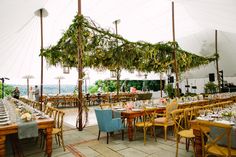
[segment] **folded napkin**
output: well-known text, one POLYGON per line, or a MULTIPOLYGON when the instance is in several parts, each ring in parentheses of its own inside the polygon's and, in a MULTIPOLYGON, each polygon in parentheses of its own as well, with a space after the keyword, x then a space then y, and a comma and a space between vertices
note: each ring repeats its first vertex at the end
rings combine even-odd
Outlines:
POLYGON ((17 122, 18 126, 18 138, 21 139, 35 137, 39 136, 38 135, 38 129, 36 121, 33 121, 25 122, 21 120, 17 122))

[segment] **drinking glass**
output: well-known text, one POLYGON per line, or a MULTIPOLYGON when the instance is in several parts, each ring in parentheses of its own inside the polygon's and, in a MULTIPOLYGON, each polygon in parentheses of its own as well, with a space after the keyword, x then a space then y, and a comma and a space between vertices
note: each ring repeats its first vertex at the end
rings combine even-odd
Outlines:
POLYGON ((218 108, 216 107, 213 108, 213 113, 216 114, 218 113, 218 108))
POLYGON ((206 116, 205 115, 205 110, 199 110, 199 115, 202 117, 206 116))

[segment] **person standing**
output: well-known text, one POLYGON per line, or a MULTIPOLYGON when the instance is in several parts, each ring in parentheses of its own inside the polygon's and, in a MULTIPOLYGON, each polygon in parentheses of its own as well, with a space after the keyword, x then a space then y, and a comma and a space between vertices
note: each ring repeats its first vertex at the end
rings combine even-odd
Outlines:
POLYGON ((29 91, 29 98, 30 100, 34 100, 33 95, 33 91, 34 93, 32 86, 30 86, 29 91))
POLYGON ((35 85, 35 92, 34 90, 35 97, 35 101, 39 102, 39 89, 37 85, 35 85))
POLYGON ((14 91, 12 93, 13 98, 19 99, 20 95, 20 92, 17 86, 14 91))

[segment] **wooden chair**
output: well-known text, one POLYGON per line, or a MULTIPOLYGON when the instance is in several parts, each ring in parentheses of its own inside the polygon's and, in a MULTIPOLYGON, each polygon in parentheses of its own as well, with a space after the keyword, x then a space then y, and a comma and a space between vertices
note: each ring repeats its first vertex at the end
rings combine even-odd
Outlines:
POLYGON ((52 135, 55 135, 55 138, 57 142, 60 146, 62 145, 64 152, 65 150, 63 135, 63 122, 65 113, 62 111, 58 110, 57 113, 56 117, 56 121, 55 126, 52 131, 52 135))
MULTIPOLYGON (((54 119, 54 126, 52 131, 52 135, 55 135, 56 143, 58 143, 60 147, 62 145, 64 152, 65 150, 63 135, 63 122, 65 113, 62 111, 52 107, 48 107, 47 109, 47 113, 46 114, 50 117, 54 119)), ((43 131, 42 140, 41 142, 44 142, 42 143, 43 145, 42 147, 43 149, 46 141, 45 138, 46 137, 46 133, 47 132, 43 131)))
POLYGON ((166 106, 166 111, 163 117, 155 118, 153 122, 154 127, 156 126, 160 126, 164 127, 164 136, 166 142, 167 139, 167 128, 170 126, 174 126, 174 121, 172 120, 171 113, 172 111, 177 109, 178 107, 177 101, 175 100, 173 101, 169 104, 166 106))
POLYGON ((175 128, 176 142, 176 157, 178 157, 178 145, 181 139, 182 138, 186 138, 186 150, 188 150, 188 143, 191 142, 192 142, 194 149, 194 136, 193 131, 192 129, 188 129, 184 128, 188 125, 185 124, 186 120, 186 116, 193 116, 188 114, 193 110, 191 109, 184 109, 186 110, 181 109, 177 109, 177 110, 172 111, 171 116, 172 114, 172 118, 175 124, 175 128))
POLYGON ((203 109, 203 107, 201 106, 194 106, 193 109, 193 117, 195 118, 199 116, 199 110, 203 109))
POLYGON ((206 143, 202 142, 202 155, 205 157, 210 155, 221 156, 227 157, 236 156, 236 149, 232 149, 231 146, 231 134, 232 126, 226 124, 213 122, 208 121, 204 121, 198 120, 197 122, 201 131, 201 135, 202 141, 206 141, 205 140, 207 137, 206 143), (217 144, 225 137, 226 137, 226 146, 221 145, 217 144), (204 131, 204 127, 210 127, 211 130, 209 134, 204 131))
MULTIPOLYGON (((155 116, 155 112, 150 115, 150 113, 148 113, 146 108, 144 108, 144 114, 142 118, 144 120, 141 122, 136 122, 135 125, 134 129, 135 135, 136 138, 136 128, 143 128, 144 140, 144 146, 146 143, 146 137, 147 129, 150 128, 154 130, 154 131, 155 132, 155 128, 153 126, 153 121, 155 116)), ((155 140, 156 140, 156 136, 155 136, 155 140)), ((156 134, 154 133, 154 135, 156 134)))

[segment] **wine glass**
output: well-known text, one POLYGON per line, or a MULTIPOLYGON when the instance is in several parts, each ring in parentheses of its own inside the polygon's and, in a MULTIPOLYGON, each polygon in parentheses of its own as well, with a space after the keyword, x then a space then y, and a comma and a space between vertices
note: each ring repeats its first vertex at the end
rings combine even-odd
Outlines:
POLYGON ((199 110, 199 113, 200 117, 204 117, 205 115, 205 110, 199 110))
POLYGON ((218 108, 216 107, 213 108, 213 113, 216 114, 218 113, 218 108))

